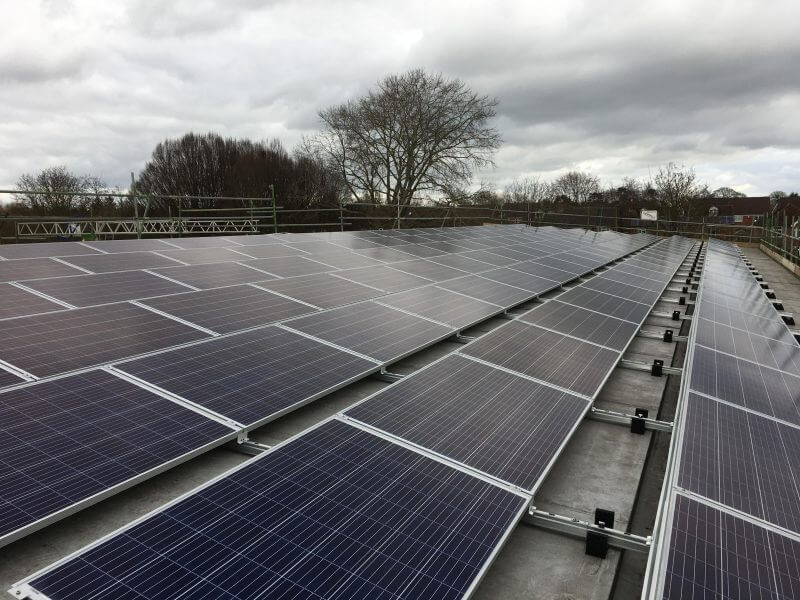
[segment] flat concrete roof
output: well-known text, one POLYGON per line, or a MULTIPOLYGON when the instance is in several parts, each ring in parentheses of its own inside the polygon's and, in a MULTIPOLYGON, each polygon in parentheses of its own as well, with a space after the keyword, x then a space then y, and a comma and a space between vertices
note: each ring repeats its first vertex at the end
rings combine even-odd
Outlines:
MULTIPOLYGON (((616 527, 649 536, 659 499, 670 433, 646 431, 643 435, 632 434, 626 426, 584 419, 533 500, 537 508, 591 521, 596 507, 616 511, 616 527)), ((536 598, 580 599, 633 598, 640 596, 645 556, 611 550, 605 560, 585 555, 583 541, 523 524, 516 528, 473 597, 482 600, 536 598)), ((0 589, 5 590, 19 580, 250 458, 223 446, 205 454, 1 549, 0 554, 0 589)), ((675 376, 653 377, 649 373, 617 367, 595 402, 595 407, 632 414, 635 408, 648 408, 651 417, 671 421, 680 378, 675 376)), ((365 379, 310 404, 251 433, 250 439, 270 445, 284 440, 390 384, 376 379, 365 379)), ((755 248, 744 250, 782 299, 800 309, 800 280, 755 248)), ((660 358, 665 364, 682 363, 684 343, 637 336, 623 358, 648 363, 660 358)), ((462 346, 454 341, 443 341, 392 366, 390 371, 407 374, 462 346)), ((642 329, 655 332, 679 328, 674 320, 649 316, 642 329)), ((681 292, 666 291, 653 310, 671 313, 681 292)), ((464 332, 467 336, 482 335, 507 321, 495 318, 464 332)), ((514 310, 520 312, 533 308, 536 303, 526 303, 514 310)))

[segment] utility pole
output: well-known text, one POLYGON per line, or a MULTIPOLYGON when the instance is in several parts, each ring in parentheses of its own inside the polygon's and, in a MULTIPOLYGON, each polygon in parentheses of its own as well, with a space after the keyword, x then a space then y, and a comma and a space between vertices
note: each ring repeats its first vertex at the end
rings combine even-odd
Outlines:
POLYGON ((138 202, 136 197, 135 188, 135 179, 134 174, 135 173, 131 172, 131 185, 130 194, 132 202, 133 202, 137 239, 141 239, 141 230, 138 213, 138 202))

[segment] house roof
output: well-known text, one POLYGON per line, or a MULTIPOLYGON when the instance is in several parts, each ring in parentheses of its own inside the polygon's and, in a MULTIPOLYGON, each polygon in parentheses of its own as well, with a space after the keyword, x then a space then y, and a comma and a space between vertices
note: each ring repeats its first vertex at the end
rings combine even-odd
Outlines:
POLYGON ((773 211, 768 196, 760 196, 758 197, 744 197, 702 198, 698 199, 699 206, 702 207, 702 213, 707 214, 709 209, 713 206, 718 207, 720 216, 737 215, 757 215, 767 213, 773 211))

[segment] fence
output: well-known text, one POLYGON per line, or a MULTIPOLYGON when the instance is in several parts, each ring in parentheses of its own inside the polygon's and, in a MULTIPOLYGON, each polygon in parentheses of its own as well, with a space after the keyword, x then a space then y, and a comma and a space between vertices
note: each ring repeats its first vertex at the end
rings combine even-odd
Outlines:
MULTIPOLYGON (((132 214, 96 217, 92 215, 54 216, 0 215, 0 242, 39 241, 57 239, 112 239, 120 237, 173 236, 212 234, 266 233, 315 231, 433 227, 515 223, 536 226, 580 227, 600 230, 607 229, 630 233, 644 231, 658 235, 679 234, 700 239, 716 238, 737 242, 763 244, 779 256, 795 264, 800 264, 800 240, 797 229, 786 215, 763 215, 743 223, 721 223, 712 218, 691 221, 686 219, 662 219, 651 221, 619 216, 619 210, 612 206, 569 207, 567 212, 541 210, 537 205, 524 203, 460 206, 436 205, 414 205, 400 208, 386 204, 355 202, 332 206, 307 204, 302 208, 286 208, 278 205, 276 195, 271 191, 265 197, 135 196, 131 193, 101 194, 96 196, 128 199, 127 212, 132 214), (168 202, 166 215, 148 216, 151 198, 168 202), (214 206, 198 208, 199 200, 214 206)), ((0 190, 0 194, 20 193, 13 190, 0 190)), ((124 212, 119 205, 116 212, 124 212)))

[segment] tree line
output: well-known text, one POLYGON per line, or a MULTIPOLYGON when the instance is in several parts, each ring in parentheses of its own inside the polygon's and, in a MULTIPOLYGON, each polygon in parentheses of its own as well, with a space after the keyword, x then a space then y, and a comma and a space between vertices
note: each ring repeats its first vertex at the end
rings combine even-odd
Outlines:
MULTIPOLYGON (((261 141, 224 137, 214 133, 190 133, 158 143, 131 185, 138 197, 149 198, 148 213, 153 216, 172 214, 178 203, 163 196, 181 196, 183 208, 247 207, 248 200, 213 200, 221 198, 266 198, 276 194, 278 206, 291 210, 337 207, 344 203, 385 203, 405 210, 420 204, 454 206, 463 205, 500 206, 508 203, 533 205, 546 209, 589 204, 613 205, 627 211, 654 207, 674 217, 700 216, 692 209, 695 198, 743 196, 730 188, 709 189, 698 181, 694 169, 673 163, 662 166, 649 180, 624 179, 620 185, 602 187, 596 175, 572 169, 549 182, 537 177, 521 177, 499 190, 487 185, 473 186, 474 172, 494 166, 494 155, 503 141, 492 123, 499 100, 473 91, 463 81, 417 69, 384 78, 363 97, 320 110, 320 132, 306 138, 290 153, 279 140, 261 141)), ((131 215, 130 199, 113 195, 121 190, 109 188, 99 176, 75 174, 63 165, 20 176, 14 205, 8 211, 32 215, 131 215)))

